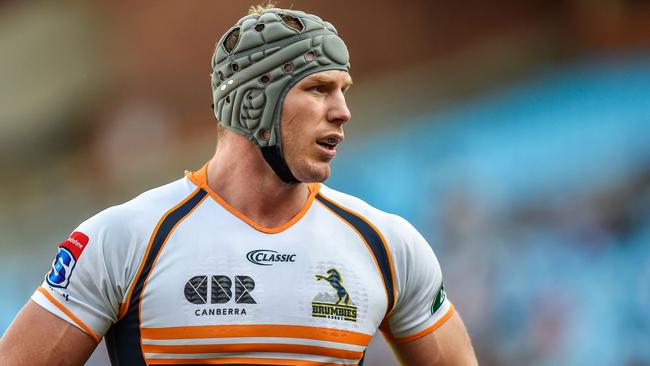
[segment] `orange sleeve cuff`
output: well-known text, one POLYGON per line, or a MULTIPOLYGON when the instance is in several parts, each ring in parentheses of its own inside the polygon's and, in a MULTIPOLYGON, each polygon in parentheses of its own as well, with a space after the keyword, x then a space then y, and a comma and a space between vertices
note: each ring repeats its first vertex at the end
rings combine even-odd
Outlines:
POLYGON ((72 320, 83 330, 92 338, 98 343, 101 341, 101 338, 96 335, 90 327, 89 327, 69 310, 65 307, 58 301, 46 290, 42 287, 38 287, 38 291, 43 295, 55 306, 72 320))
POLYGON ((383 332, 387 340, 394 344, 400 344, 409 342, 415 340, 433 332, 437 329, 443 324, 454 314, 455 310, 453 303, 450 303, 450 306, 446 313, 432 325, 414 334, 407 336, 399 338, 395 337, 389 332, 387 326, 383 332))

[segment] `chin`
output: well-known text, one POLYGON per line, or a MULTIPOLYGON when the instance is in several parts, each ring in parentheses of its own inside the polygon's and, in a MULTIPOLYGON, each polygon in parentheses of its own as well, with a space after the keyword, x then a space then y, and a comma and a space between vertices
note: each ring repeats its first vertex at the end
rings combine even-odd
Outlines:
POLYGON ((301 172, 295 172, 299 174, 294 174, 298 180, 304 183, 321 183, 325 181, 330 177, 331 171, 329 163, 324 163, 317 166, 304 167, 306 168, 301 170, 301 172))

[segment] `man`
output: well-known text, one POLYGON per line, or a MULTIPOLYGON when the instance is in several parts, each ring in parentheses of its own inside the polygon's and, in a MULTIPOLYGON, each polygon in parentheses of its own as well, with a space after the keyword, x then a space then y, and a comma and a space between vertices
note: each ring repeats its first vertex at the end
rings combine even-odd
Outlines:
POLYGON ((8 330, 0 344, 0 365, 81 365, 104 336, 113 365, 211 364, 248 365, 318 365, 359 364, 372 335, 380 328, 405 365, 472 365, 477 364, 464 325, 445 295, 440 268, 431 248, 413 227, 401 218, 379 211, 360 200, 320 185, 330 176, 330 163, 343 139, 343 126, 351 117, 343 95, 350 85, 348 50, 332 25, 317 17, 297 11, 277 9, 257 9, 230 29, 219 42, 212 61, 212 83, 215 115, 221 124, 216 154, 203 168, 177 181, 145 193, 124 204, 107 209, 80 225, 60 246, 50 272, 8 330))

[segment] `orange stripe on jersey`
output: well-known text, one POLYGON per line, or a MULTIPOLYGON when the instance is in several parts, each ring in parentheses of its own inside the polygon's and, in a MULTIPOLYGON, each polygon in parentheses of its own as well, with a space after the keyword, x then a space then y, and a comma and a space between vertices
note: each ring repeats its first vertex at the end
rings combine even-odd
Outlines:
POLYGON ((149 365, 169 365, 180 364, 184 365, 191 364, 203 364, 252 365, 277 365, 300 366, 339 366, 342 364, 334 363, 328 363, 313 361, 291 359, 269 358, 257 358, 247 357, 245 358, 223 358, 201 359, 156 359, 148 358, 147 361, 149 365))
POLYGON ((370 342, 371 336, 367 334, 337 329, 294 325, 210 325, 208 326, 170 327, 166 328, 141 328, 141 334, 142 338, 151 339, 183 339, 206 338, 227 338, 250 337, 272 337, 295 338, 311 339, 351 344, 366 347, 370 342))
POLYGON ((129 308, 133 291, 135 286, 134 286, 140 276, 145 264, 151 249, 157 232, 167 216, 175 210, 182 206, 187 202, 194 197, 194 196, 200 189, 199 187, 188 196, 176 205, 171 208, 166 212, 162 215, 152 233, 146 249, 131 287, 128 292, 126 299, 120 306, 118 317, 118 320, 122 319, 126 314, 129 308))
POLYGON ((258 231, 268 234, 274 234, 282 232, 295 224, 307 213, 320 189, 320 184, 316 183, 308 184, 309 193, 307 201, 299 212, 283 225, 271 228, 259 225, 239 211, 234 208, 208 186, 207 179, 207 168, 209 163, 206 163, 199 171, 187 174, 188 179, 198 186, 206 191, 215 201, 232 214, 240 219, 258 231))
MULTIPOLYGON (((392 255, 388 246, 385 238, 379 229, 362 215, 346 207, 344 207, 336 202, 320 193, 320 197, 337 207, 359 218, 372 228, 378 235, 387 254, 388 263, 390 270, 390 274, 393 286, 392 284, 393 299, 394 299, 391 309, 387 309, 386 317, 389 317, 393 312, 397 303, 396 282, 394 269, 394 265, 392 259, 392 255)), ((362 238, 368 249, 372 254, 373 251, 364 236, 354 226, 331 209, 321 202, 322 206, 326 208, 335 215, 340 218, 362 238)), ((372 256, 379 271, 382 273, 381 268, 374 255, 372 256)), ((385 288, 389 288, 386 285, 386 280, 382 274, 382 279, 385 288)))
POLYGON ((394 344, 400 344, 409 342, 422 337, 426 335, 431 333, 437 329, 444 323, 454 314, 455 310, 453 303, 450 303, 450 307, 445 314, 432 325, 429 327, 415 334, 401 338, 396 338, 389 332, 382 330, 389 341, 394 344))
POLYGON ((66 308, 55 299, 48 291, 41 287, 37 289, 41 293, 54 305, 71 319, 91 337, 98 343, 101 341, 101 338, 96 335, 91 328, 86 325, 86 324, 73 314, 70 310, 66 308))
POLYGON ((261 343, 246 343, 244 344, 221 344, 199 345, 155 345, 143 344, 143 351, 147 353, 193 354, 202 353, 225 353, 248 352, 263 352, 286 353, 305 354, 323 356, 336 358, 358 360, 363 356, 363 352, 335 349, 327 347, 289 344, 261 343))

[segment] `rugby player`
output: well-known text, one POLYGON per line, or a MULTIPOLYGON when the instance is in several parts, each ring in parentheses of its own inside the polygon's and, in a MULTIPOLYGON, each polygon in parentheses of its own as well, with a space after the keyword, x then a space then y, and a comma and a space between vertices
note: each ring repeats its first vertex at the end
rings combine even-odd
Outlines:
POLYGON ((348 365, 361 364, 369 341, 379 328, 405 365, 477 365, 467 331, 444 290, 441 271, 433 251, 419 233, 404 219, 378 210, 364 202, 320 184, 330 176, 330 164, 344 138, 343 127, 351 118, 344 94, 352 84, 348 50, 334 27, 319 17, 294 10, 258 7, 237 22, 219 41, 212 60, 212 83, 214 112, 219 122, 217 151, 203 168, 167 185, 149 191, 124 204, 107 209, 81 224, 59 247, 50 272, 0 341, 0 365, 83 365, 103 337, 113 365, 348 365))

